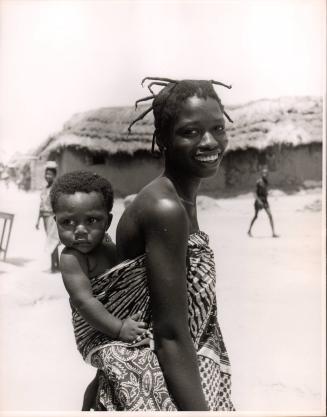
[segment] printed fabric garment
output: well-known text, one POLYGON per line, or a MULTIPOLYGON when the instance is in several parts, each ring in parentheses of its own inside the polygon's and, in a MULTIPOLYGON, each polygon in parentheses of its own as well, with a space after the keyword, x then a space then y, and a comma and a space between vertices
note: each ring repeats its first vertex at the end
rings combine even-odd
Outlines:
POLYGON ((49 254, 53 253, 60 243, 57 227, 54 217, 54 213, 53 213, 51 204, 50 195, 51 187, 44 187, 41 192, 40 199, 40 213, 44 223, 44 227, 46 234, 47 238, 46 243, 46 250, 49 254))
POLYGON ((53 215, 50 196, 51 187, 45 187, 41 190, 40 199, 40 211, 41 215, 45 217, 48 216, 53 215))
POLYGON ((51 215, 43 218, 44 222, 44 225, 47 237, 46 242, 46 248, 45 248, 48 253, 53 253, 60 243, 59 235, 58 234, 57 225, 53 215, 51 215))
MULTIPOLYGON (((112 340, 94 329, 86 323, 73 307, 73 325, 78 349, 86 361, 102 370, 97 398, 97 410, 118 411, 167 411, 178 410, 168 391, 161 369, 152 344, 140 346, 112 340)), ((215 288, 216 280, 214 256, 209 246, 208 236, 203 232, 197 232, 190 235, 188 243, 187 264, 187 280, 189 323, 190 332, 196 349, 203 391, 211 411, 230 411, 234 410, 231 400, 231 373, 229 360, 217 320, 217 312, 215 288)), ((91 283, 94 295, 103 303, 109 312, 122 319, 141 310, 142 320, 148 323, 151 342, 151 315, 145 265, 145 254, 132 260, 125 261, 104 274, 91 279, 91 283)))

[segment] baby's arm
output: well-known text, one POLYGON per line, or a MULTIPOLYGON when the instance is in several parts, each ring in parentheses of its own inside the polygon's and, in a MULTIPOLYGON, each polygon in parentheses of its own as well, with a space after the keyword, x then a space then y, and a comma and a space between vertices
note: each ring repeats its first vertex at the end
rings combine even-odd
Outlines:
POLYGON ((145 323, 141 322, 137 322, 129 318, 123 321, 117 318, 108 312, 102 303, 93 296, 92 288, 88 276, 87 262, 85 256, 79 252, 71 249, 64 249, 61 255, 60 262, 60 268, 63 279, 64 285, 70 296, 71 302, 81 315, 91 326, 110 337, 129 342, 133 341, 136 337, 144 332, 145 323))

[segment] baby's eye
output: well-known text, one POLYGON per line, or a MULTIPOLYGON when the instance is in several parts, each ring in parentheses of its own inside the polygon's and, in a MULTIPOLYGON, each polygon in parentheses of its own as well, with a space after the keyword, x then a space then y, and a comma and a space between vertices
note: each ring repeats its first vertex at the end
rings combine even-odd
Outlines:
POLYGON ((94 217, 90 217, 88 220, 88 223, 90 224, 94 224, 99 221, 98 220, 98 219, 94 217))
POLYGON ((73 226, 74 224, 74 220, 70 219, 65 219, 61 221, 61 224, 64 226, 73 226))

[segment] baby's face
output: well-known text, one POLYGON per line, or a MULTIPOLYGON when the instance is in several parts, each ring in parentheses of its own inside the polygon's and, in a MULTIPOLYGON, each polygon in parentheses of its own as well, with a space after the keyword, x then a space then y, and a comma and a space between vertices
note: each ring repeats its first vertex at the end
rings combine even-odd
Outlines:
POLYGON ((101 243, 104 237, 105 232, 109 226, 111 216, 107 213, 102 195, 97 192, 83 193, 79 191, 74 194, 63 194, 59 196, 56 206, 56 219, 60 240, 66 247, 75 249, 83 253, 89 253, 101 243))

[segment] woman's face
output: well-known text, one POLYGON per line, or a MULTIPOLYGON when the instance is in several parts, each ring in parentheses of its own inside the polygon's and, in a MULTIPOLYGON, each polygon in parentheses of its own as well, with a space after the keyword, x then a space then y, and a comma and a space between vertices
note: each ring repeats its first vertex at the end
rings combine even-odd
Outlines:
POLYGON ((225 130, 225 123, 223 114, 217 101, 209 97, 206 99, 195 96, 185 99, 172 130, 172 134, 166 144, 166 162, 176 170, 180 170, 194 177, 203 178, 211 176, 216 173, 222 159, 228 143, 225 130))

